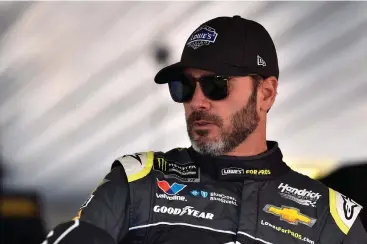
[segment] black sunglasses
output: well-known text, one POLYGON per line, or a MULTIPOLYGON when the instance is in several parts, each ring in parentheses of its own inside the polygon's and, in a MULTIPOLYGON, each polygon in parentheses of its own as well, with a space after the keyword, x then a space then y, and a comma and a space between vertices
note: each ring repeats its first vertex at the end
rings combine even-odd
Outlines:
POLYGON ((204 94, 208 99, 216 101, 224 99, 228 96, 228 81, 232 78, 231 76, 213 75, 208 75, 197 78, 190 77, 183 73, 179 73, 175 78, 168 82, 169 89, 172 99, 176 102, 180 103, 187 102, 191 100, 194 94, 196 88, 197 82, 200 84, 200 87, 204 94))

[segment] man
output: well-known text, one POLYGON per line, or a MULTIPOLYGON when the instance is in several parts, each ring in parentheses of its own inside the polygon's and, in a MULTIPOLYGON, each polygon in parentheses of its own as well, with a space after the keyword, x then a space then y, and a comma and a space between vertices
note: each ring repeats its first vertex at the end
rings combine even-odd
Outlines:
POLYGON ((275 244, 298 243, 325 244, 356 244, 367 243, 367 236, 358 217, 362 207, 352 200, 314 180, 293 171, 282 161, 282 154, 276 142, 266 140, 266 117, 276 98, 279 72, 276 52, 272 39, 263 26, 255 22, 235 16, 215 18, 203 24, 188 38, 180 62, 162 69, 155 77, 155 82, 159 84, 168 83, 170 94, 175 102, 183 103, 187 121, 187 129, 192 144, 191 148, 176 148, 166 152, 146 152, 123 156, 115 161, 110 172, 82 206, 75 220, 58 226, 51 232, 46 243, 137 243, 234 243, 238 244, 257 243, 275 244))

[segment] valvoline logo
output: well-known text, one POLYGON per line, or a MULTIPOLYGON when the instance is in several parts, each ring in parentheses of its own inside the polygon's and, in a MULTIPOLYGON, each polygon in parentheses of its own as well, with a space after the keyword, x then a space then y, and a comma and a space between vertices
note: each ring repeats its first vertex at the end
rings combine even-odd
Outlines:
POLYGON ((179 184, 175 182, 171 185, 166 181, 164 180, 158 180, 157 178, 157 184, 160 189, 165 193, 169 195, 175 195, 181 191, 187 186, 183 184, 179 184))

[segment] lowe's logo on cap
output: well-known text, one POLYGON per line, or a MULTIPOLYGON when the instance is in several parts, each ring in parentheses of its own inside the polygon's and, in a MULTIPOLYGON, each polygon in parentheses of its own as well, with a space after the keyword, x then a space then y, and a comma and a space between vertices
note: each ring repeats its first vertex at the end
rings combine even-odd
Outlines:
POLYGON ((196 50, 197 49, 200 47, 214 43, 215 43, 218 34, 215 30, 215 29, 208 26, 201 26, 191 35, 186 45, 196 50))

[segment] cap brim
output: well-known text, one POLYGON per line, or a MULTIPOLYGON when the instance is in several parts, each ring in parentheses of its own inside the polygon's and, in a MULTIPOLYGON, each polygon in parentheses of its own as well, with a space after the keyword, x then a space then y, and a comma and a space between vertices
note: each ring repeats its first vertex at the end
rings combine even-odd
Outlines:
POLYGON ((184 67, 180 62, 173 64, 161 69, 156 75, 154 79, 155 83, 160 84, 164 84, 169 82, 172 77, 173 76, 178 73, 183 72, 181 71, 185 68, 184 67))
POLYGON ((207 71, 212 72, 219 75, 240 76, 245 76, 257 72, 252 71, 245 67, 235 66, 230 64, 224 63, 209 63, 206 59, 206 61, 195 60, 190 62, 190 64, 186 64, 182 62, 180 62, 173 64, 161 69, 157 74, 154 79, 156 84, 163 84, 167 83, 174 77, 181 72, 186 68, 195 68, 207 71))

